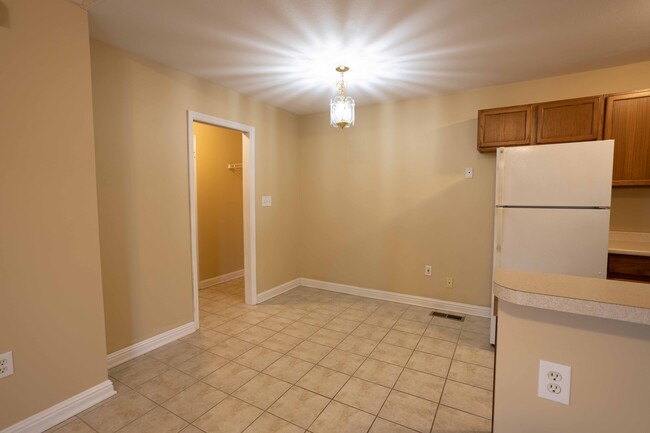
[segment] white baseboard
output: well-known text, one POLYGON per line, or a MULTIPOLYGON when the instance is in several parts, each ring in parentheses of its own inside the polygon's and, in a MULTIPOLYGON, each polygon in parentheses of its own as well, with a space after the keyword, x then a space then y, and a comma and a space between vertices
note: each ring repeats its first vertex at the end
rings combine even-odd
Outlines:
POLYGON ((96 404, 112 396, 116 393, 110 380, 107 380, 99 384, 38 413, 2 430, 0 433, 31 433, 44 431, 96 404))
POLYGON ((107 355, 107 363, 109 369, 125 362, 185 336, 192 333, 197 329, 194 321, 180 326, 125 348, 107 355))
POLYGON ((300 285, 325 290, 354 295, 364 297, 401 303, 429 308, 439 310, 482 317, 490 317, 490 307, 486 307, 441 300, 437 299, 391 292, 365 288, 304 278, 300 278, 300 285))
POLYGON ((281 294, 301 285, 301 281, 300 277, 277 286, 262 293, 257 295, 256 303, 260 303, 266 301, 281 294))
POLYGON ((199 284, 199 289, 203 289, 217 284, 222 283, 233 280, 239 278, 244 277, 245 269, 240 270, 210 278, 205 280, 201 280, 199 284))

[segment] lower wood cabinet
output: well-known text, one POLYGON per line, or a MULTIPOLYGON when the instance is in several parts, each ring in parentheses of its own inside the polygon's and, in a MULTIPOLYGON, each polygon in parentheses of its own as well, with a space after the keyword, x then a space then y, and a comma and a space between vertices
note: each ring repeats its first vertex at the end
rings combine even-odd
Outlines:
POLYGON ((608 263, 607 278, 612 279, 618 279, 648 282, 650 283, 650 256, 641 256, 618 254, 608 254, 608 263))

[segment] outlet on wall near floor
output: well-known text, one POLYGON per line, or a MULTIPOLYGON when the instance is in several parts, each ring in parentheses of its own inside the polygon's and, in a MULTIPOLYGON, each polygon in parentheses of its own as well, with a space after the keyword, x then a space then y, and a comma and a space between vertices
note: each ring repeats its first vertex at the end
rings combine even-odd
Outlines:
POLYGON ((14 371, 13 368, 13 357, 11 351, 0 355, 0 378, 3 378, 12 375, 14 371))
POLYGON ((262 207, 268 207, 272 206, 272 196, 262 196, 262 207))
POLYGON ((453 277, 446 277, 446 288, 450 288, 449 289, 453 288, 453 277))
POLYGON ((569 406, 570 396, 571 367, 542 360, 540 360, 539 370, 538 391, 538 396, 550 400, 564 404, 569 406))

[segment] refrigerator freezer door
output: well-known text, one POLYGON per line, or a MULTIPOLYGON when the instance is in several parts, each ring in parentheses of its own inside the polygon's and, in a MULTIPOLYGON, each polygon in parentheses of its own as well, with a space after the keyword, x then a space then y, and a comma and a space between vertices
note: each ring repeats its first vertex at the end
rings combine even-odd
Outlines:
POLYGON ((606 209, 553 209, 519 208, 497 208, 496 214, 494 268, 509 268, 542 272, 602 278, 606 278, 610 210, 606 209))
POLYGON ((613 165, 613 140, 597 141, 521 147, 513 148, 500 148, 497 153, 496 204, 512 206, 588 207, 609 207, 611 202, 611 184, 613 165))

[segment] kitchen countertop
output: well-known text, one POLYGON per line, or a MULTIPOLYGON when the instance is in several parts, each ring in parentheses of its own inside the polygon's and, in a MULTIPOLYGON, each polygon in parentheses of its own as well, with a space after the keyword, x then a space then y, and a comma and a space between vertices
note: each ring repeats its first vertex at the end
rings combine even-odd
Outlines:
POLYGON ((520 305, 635 323, 650 325, 650 285, 642 283, 592 278, 506 269, 495 269, 494 278, 494 295, 505 301, 520 305))
POLYGON ((610 231, 608 251, 609 253, 629 255, 650 256, 650 233, 632 232, 626 232, 610 231))

